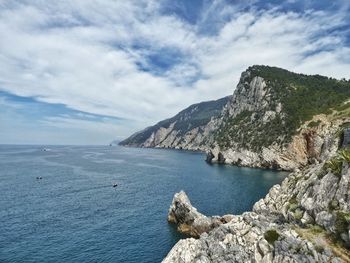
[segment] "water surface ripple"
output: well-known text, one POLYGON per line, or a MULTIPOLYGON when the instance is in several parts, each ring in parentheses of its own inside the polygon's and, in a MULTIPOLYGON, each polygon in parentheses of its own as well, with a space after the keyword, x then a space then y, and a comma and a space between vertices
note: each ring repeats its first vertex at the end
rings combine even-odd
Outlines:
POLYGON ((50 146, 48 151, 43 151, 41 146, 17 146, 1 145, 0 150, 0 262, 160 262, 171 248, 181 237, 166 220, 167 212, 174 193, 182 189, 187 192, 193 205, 206 215, 238 214, 251 209, 253 204, 267 193, 271 186, 282 181, 286 173, 273 171, 206 164, 202 153, 167 150, 95 146, 50 146), (114 182, 118 182, 118 188, 111 187, 114 182), (39 175, 42 179, 36 180, 39 175))

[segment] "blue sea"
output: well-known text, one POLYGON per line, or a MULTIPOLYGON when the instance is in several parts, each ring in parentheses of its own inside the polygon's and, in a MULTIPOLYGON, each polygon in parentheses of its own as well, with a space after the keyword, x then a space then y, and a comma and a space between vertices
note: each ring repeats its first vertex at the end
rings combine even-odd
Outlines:
POLYGON ((207 215, 239 214, 252 208, 254 202, 265 196, 271 186, 281 182, 288 173, 282 172, 217 165, 210 165, 205 162, 203 153, 155 149, 146 149, 100 146, 18 146, 2 145, 0 149, 0 262, 160 262, 179 239, 184 237, 178 234, 175 227, 167 223, 167 213, 174 194, 181 190, 185 190, 194 206, 201 212, 207 215), (119 184, 114 188, 113 183, 119 184))

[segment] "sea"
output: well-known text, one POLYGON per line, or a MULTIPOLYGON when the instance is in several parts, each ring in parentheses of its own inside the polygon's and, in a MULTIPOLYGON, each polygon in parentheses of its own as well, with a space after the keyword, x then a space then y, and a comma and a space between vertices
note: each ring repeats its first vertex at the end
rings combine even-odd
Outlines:
POLYGON ((176 242, 187 237, 178 233, 175 226, 167 222, 167 213, 173 197, 175 193, 184 190, 190 198, 192 205, 205 215, 239 214, 251 210, 254 203, 266 195, 272 186, 279 183, 288 175, 286 172, 221 165, 206 164, 204 153, 163 149, 144 149, 113 146, 76 146, 0 145, 0 262, 161 262, 176 242))

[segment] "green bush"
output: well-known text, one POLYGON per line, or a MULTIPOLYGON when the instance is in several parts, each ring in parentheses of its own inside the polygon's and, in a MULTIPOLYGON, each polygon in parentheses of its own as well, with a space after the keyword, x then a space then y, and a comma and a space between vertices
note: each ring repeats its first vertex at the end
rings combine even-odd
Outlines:
POLYGON ((339 177, 341 175, 342 169, 342 165, 343 163, 341 159, 337 156, 334 157, 326 162, 323 167, 326 172, 329 168, 333 174, 339 177))
POLYGON ((309 126, 310 128, 320 126, 318 125, 322 122, 319 120, 317 121, 313 121, 308 124, 308 128, 309 126))
POLYGON ((268 230, 264 233, 264 237, 268 242, 269 244, 274 245, 274 242, 277 241, 280 236, 278 232, 277 231, 272 229, 273 230, 268 230))
POLYGON ((296 208, 294 214, 295 221, 296 220, 301 220, 304 214, 304 211, 299 208, 296 208))
POLYGON ((322 171, 320 172, 320 176, 324 173, 329 169, 337 176, 341 176, 342 169, 343 165, 343 162, 348 162, 346 163, 350 164, 350 149, 348 148, 346 148, 339 151, 338 151, 337 155, 333 157, 324 164, 323 168, 323 173, 322 171))
POLYGON ((339 151, 339 156, 340 160, 345 161, 348 163, 350 163, 350 151, 347 147, 346 149, 343 149, 339 151))
POLYGON ((343 233, 347 233, 349 225, 350 219, 350 213, 342 211, 338 211, 336 214, 335 227, 336 234, 339 236, 343 233))
MULTIPOLYGON (((291 140, 292 136, 296 134, 300 126, 307 121, 312 119, 314 115, 321 114, 330 114, 332 110, 340 105, 350 98, 350 82, 345 82, 330 78, 318 75, 306 75, 293 73, 279 68, 266 66, 253 66, 248 69, 251 73, 245 84, 248 88, 249 82, 256 76, 260 76, 266 81, 270 104, 266 110, 275 111, 277 103, 281 103, 282 107, 282 112, 273 119, 265 123, 261 121, 263 116, 264 112, 254 112, 245 111, 233 118, 228 116, 220 129, 215 135, 216 140, 222 148, 228 148, 233 146, 233 142, 241 147, 256 150, 269 146, 275 142, 281 144, 288 144, 291 140)), ((315 127, 321 123, 317 121, 309 123, 310 127, 315 127)), ((350 103, 343 105, 343 108, 350 107, 350 103)))
POLYGON ((299 204, 295 196, 293 196, 293 197, 289 199, 287 209, 291 211, 292 212, 294 212, 299 206, 299 204))

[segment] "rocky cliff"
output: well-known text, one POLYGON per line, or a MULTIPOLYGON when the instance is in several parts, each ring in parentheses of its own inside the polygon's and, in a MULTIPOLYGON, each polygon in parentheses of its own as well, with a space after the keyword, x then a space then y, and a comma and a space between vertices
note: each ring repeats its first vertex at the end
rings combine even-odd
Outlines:
MULTIPOLYGON (((269 192, 266 197, 255 204, 252 212, 247 212, 240 215, 230 216, 227 223, 217 224, 201 234, 198 239, 190 238, 180 240, 172 249, 164 260, 163 263, 178 262, 184 263, 189 262, 292 262, 350 262, 350 171, 349 167, 350 157, 350 149, 342 149, 327 160, 317 164, 313 164, 301 171, 297 171, 291 174, 279 185, 275 185, 269 192)), ((178 195, 185 196, 184 192, 176 195, 169 210, 170 222, 179 224, 179 220, 173 218, 175 214, 180 218, 188 218, 187 214, 195 209, 191 207, 187 197, 178 199, 178 195), (183 200, 187 209, 173 213, 184 205, 183 200)), ((199 221, 190 220, 186 223, 191 229, 191 222, 196 222, 196 229, 200 228, 199 221)), ((208 218, 200 214, 200 222, 208 222, 208 218)))
POLYGON ((185 192, 181 191, 180 193, 175 194, 172 204, 169 210, 168 217, 168 221, 178 225, 178 230, 182 233, 190 235, 195 237, 199 237, 202 233, 210 231, 220 225, 229 222, 233 217, 233 215, 225 215, 221 217, 218 216, 208 217, 198 212, 197 209, 192 206, 185 192))
POLYGON ((350 97, 350 82, 345 80, 337 80, 317 75, 311 76, 293 73, 279 68, 264 66, 252 66, 243 72, 233 95, 220 100, 193 105, 181 112, 173 118, 166 120, 133 135, 120 143, 127 146, 173 148, 207 151, 207 161, 245 166, 292 170, 325 160, 334 152, 335 146, 331 149, 326 145, 335 145, 333 139, 340 128, 350 122, 350 105, 348 101, 350 97))
POLYGON ((120 145, 138 147, 149 147, 170 148, 194 150, 200 150, 204 151, 208 149, 207 145, 212 137, 211 135, 217 126, 215 120, 221 116, 223 108, 227 104, 231 97, 231 95, 218 100, 205 102, 192 105, 171 118, 160 122, 141 131, 134 134, 120 143, 120 145))
POLYGON ((319 162, 326 159, 334 150, 336 146, 332 139, 342 126, 349 122, 349 105, 347 101, 350 97, 350 81, 340 81, 317 75, 311 76, 293 73, 282 69, 263 66, 252 66, 242 74, 233 96, 223 112, 220 125, 214 133, 214 142, 207 154, 212 161, 246 166, 293 170, 315 162, 319 162), (327 145, 335 145, 333 148, 325 147, 327 145))
POLYGON ((207 217, 194 209, 184 191, 175 195, 168 215, 168 221, 177 225, 179 231, 196 237, 180 240, 169 253, 163 262, 301 262, 350 262, 350 167, 350 81, 334 79, 317 75, 310 76, 291 72, 279 68, 264 66, 252 66, 243 72, 232 97, 226 98, 215 106, 214 114, 206 114, 203 121, 195 121, 204 109, 194 105, 172 118, 159 123, 132 136, 121 143, 124 145, 146 147, 165 147, 207 151, 206 161, 229 164, 289 170, 293 171, 281 184, 273 187, 265 198, 255 203, 253 211, 237 215, 231 215, 207 217))

